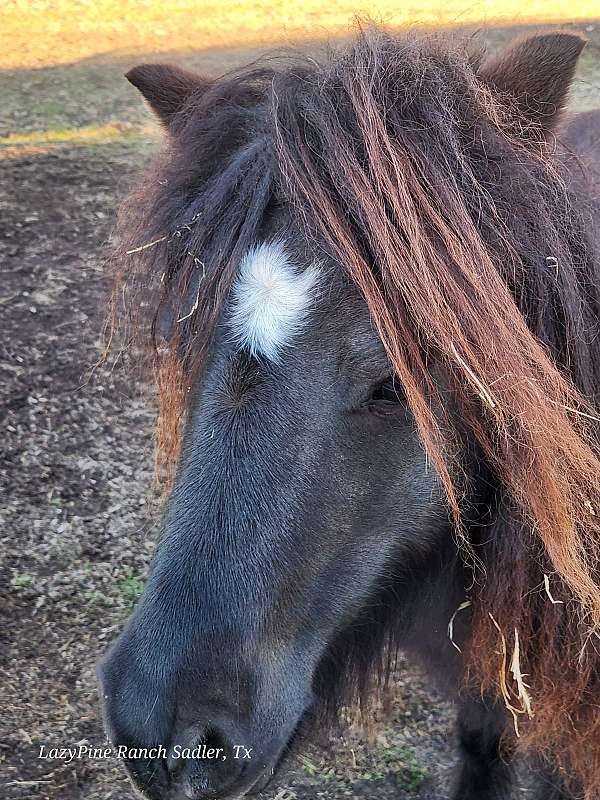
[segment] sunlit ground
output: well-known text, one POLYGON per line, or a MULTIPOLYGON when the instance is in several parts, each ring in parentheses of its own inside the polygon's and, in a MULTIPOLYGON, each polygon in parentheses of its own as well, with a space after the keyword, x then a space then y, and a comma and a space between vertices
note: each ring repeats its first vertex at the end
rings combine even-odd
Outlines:
POLYGON ((109 124, 46 130, 24 133, 13 133, 6 136, 0 136, 0 161, 34 155, 40 155, 60 148, 96 145, 105 145, 115 143, 137 142, 142 146, 157 139, 159 134, 159 129, 156 124, 138 125, 117 122, 109 124))
POLYGON ((600 8, 597 0, 470 0, 380 0, 374 3, 361 0, 181 0, 0 0, 0 68, 9 69, 56 65, 103 54, 195 50, 212 47, 250 45, 315 38, 344 31, 355 15, 369 15, 390 25, 421 24, 446 26, 477 22, 486 24, 502 21, 511 23, 574 21, 598 16, 600 8))
MULTIPOLYGON (((90 126, 79 128, 67 128, 28 133, 14 133, 4 137, 0 137, 0 144, 6 146, 29 145, 71 144, 92 143, 108 143, 131 133, 131 126, 116 123, 106 125, 90 126)), ((155 128, 148 126, 148 132, 153 133, 155 128)))
POLYGON ((483 38, 494 50, 529 29, 551 24, 573 25, 591 39, 580 63, 573 99, 578 108, 600 107, 600 0, 485 0, 327 0, 97 0, 0 0, 0 160, 79 146, 99 146, 123 141, 140 150, 160 137, 160 130, 135 90, 123 79, 123 73, 140 60, 169 60, 208 75, 215 75, 254 60, 265 51, 281 45, 297 44, 315 51, 324 40, 349 37, 356 17, 369 17, 391 28, 415 25, 484 31, 483 38))

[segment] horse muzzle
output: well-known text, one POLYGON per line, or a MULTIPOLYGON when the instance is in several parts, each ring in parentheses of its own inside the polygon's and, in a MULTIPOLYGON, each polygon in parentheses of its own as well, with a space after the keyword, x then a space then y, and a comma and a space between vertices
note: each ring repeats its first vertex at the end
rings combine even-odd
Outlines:
POLYGON ((238 676, 240 681, 251 688, 243 692, 225 674, 217 688, 201 678, 193 683, 174 674, 166 681, 158 681, 135 657, 131 650, 122 646, 122 639, 97 667, 106 733, 115 754, 122 762, 136 788, 149 800, 232 800, 263 788, 271 778, 283 752, 312 700, 311 691, 292 691, 288 682, 282 692, 264 686, 264 675, 238 676))

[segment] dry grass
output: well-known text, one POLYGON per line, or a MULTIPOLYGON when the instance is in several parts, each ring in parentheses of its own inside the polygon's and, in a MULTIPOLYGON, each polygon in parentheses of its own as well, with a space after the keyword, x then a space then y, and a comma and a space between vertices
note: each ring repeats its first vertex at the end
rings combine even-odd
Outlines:
POLYGON ((327 3, 317 0, 228 0, 218 3, 207 0, 172 0, 165 4, 152 0, 5 0, 0 5, 0 31, 4 32, 0 51, 0 69, 28 68, 63 64, 103 54, 196 50, 317 38, 343 32, 356 14, 368 15, 394 26, 417 24, 452 26, 456 24, 506 22, 520 23, 588 20, 599 15, 596 0, 572 0, 568 5, 560 0, 460 0, 422 0, 418 3, 401 4, 396 0, 331 0, 327 3))
MULTIPOLYGON (((75 145, 80 144, 104 144, 119 140, 128 134, 140 134, 140 129, 133 126, 119 123, 73 128, 52 129, 38 132, 22 133, 13 133, 6 136, 0 136, 0 153, 4 147, 14 147, 22 145, 41 146, 55 144, 75 145)), ((153 135, 154 129, 151 125, 143 130, 149 137, 153 135)))

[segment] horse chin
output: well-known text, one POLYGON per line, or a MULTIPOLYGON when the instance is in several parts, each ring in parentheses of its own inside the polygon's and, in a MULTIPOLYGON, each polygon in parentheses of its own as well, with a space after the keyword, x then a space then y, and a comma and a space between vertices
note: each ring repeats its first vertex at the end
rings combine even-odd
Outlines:
POLYGON ((265 790, 271 783, 282 768, 292 751, 292 744, 297 738, 296 734, 293 734, 290 740, 282 749, 278 755, 274 757, 271 763, 263 768, 258 775, 252 777, 245 785, 239 786, 230 793, 222 795, 218 795, 218 800, 241 800, 245 797, 255 797, 265 790))
POLYGON ((267 767, 255 778, 248 782, 246 786, 241 786, 235 789, 231 792, 223 795, 216 795, 221 800, 241 800, 245 797, 254 797, 260 794, 271 782, 279 766, 279 761, 276 761, 274 766, 267 767))
MULTIPOLYGON (((246 797, 254 797, 264 790, 270 782, 275 771, 275 768, 266 768, 258 776, 250 779, 244 783, 233 788, 229 791, 221 792, 209 795, 216 800, 241 800, 246 797)), ((189 797, 195 797, 194 793, 177 787, 167 790, 166 794, 160 795, 160 800, 188 800, 189 797)), ((148 793, 147 789, 141 790, 134 784, 136 788, 140 792, 139 796, 145 800, 159 800, 159 796, 148 793)))
POLYGON ((245 796, 252 797, 258 795, 269 786, 277 774, 281 772, 285 765, 297 748, 299 743, 303 738, 297 729, 292 735, 277 757, 275 758, 270 767, 266 767, 249 789, 241 797, 245 796))

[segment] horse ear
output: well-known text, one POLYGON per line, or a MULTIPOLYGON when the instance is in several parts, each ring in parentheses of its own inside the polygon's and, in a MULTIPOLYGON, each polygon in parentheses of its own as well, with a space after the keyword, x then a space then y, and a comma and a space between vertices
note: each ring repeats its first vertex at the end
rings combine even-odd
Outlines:
POLYGON ((165 64, 142 64, 129 70, 125 76, 130 83, 138 89, 162 122, 168 126, 176 113, 181 110, 187 100, 192 94, 208 85, 208 81, 200 76, 176 66, 165 64))
POLYGON ((529 138, 542 139, 555 129, 566 101, 576 68, 578 59, 586 43, 582 36, 568 32, 555 32, 536 35, 520 40, 498 55, 484 62, 479 71, 479 77, 499 93, 511 97, 519 112, 530 124, 524 134, 529 138))

